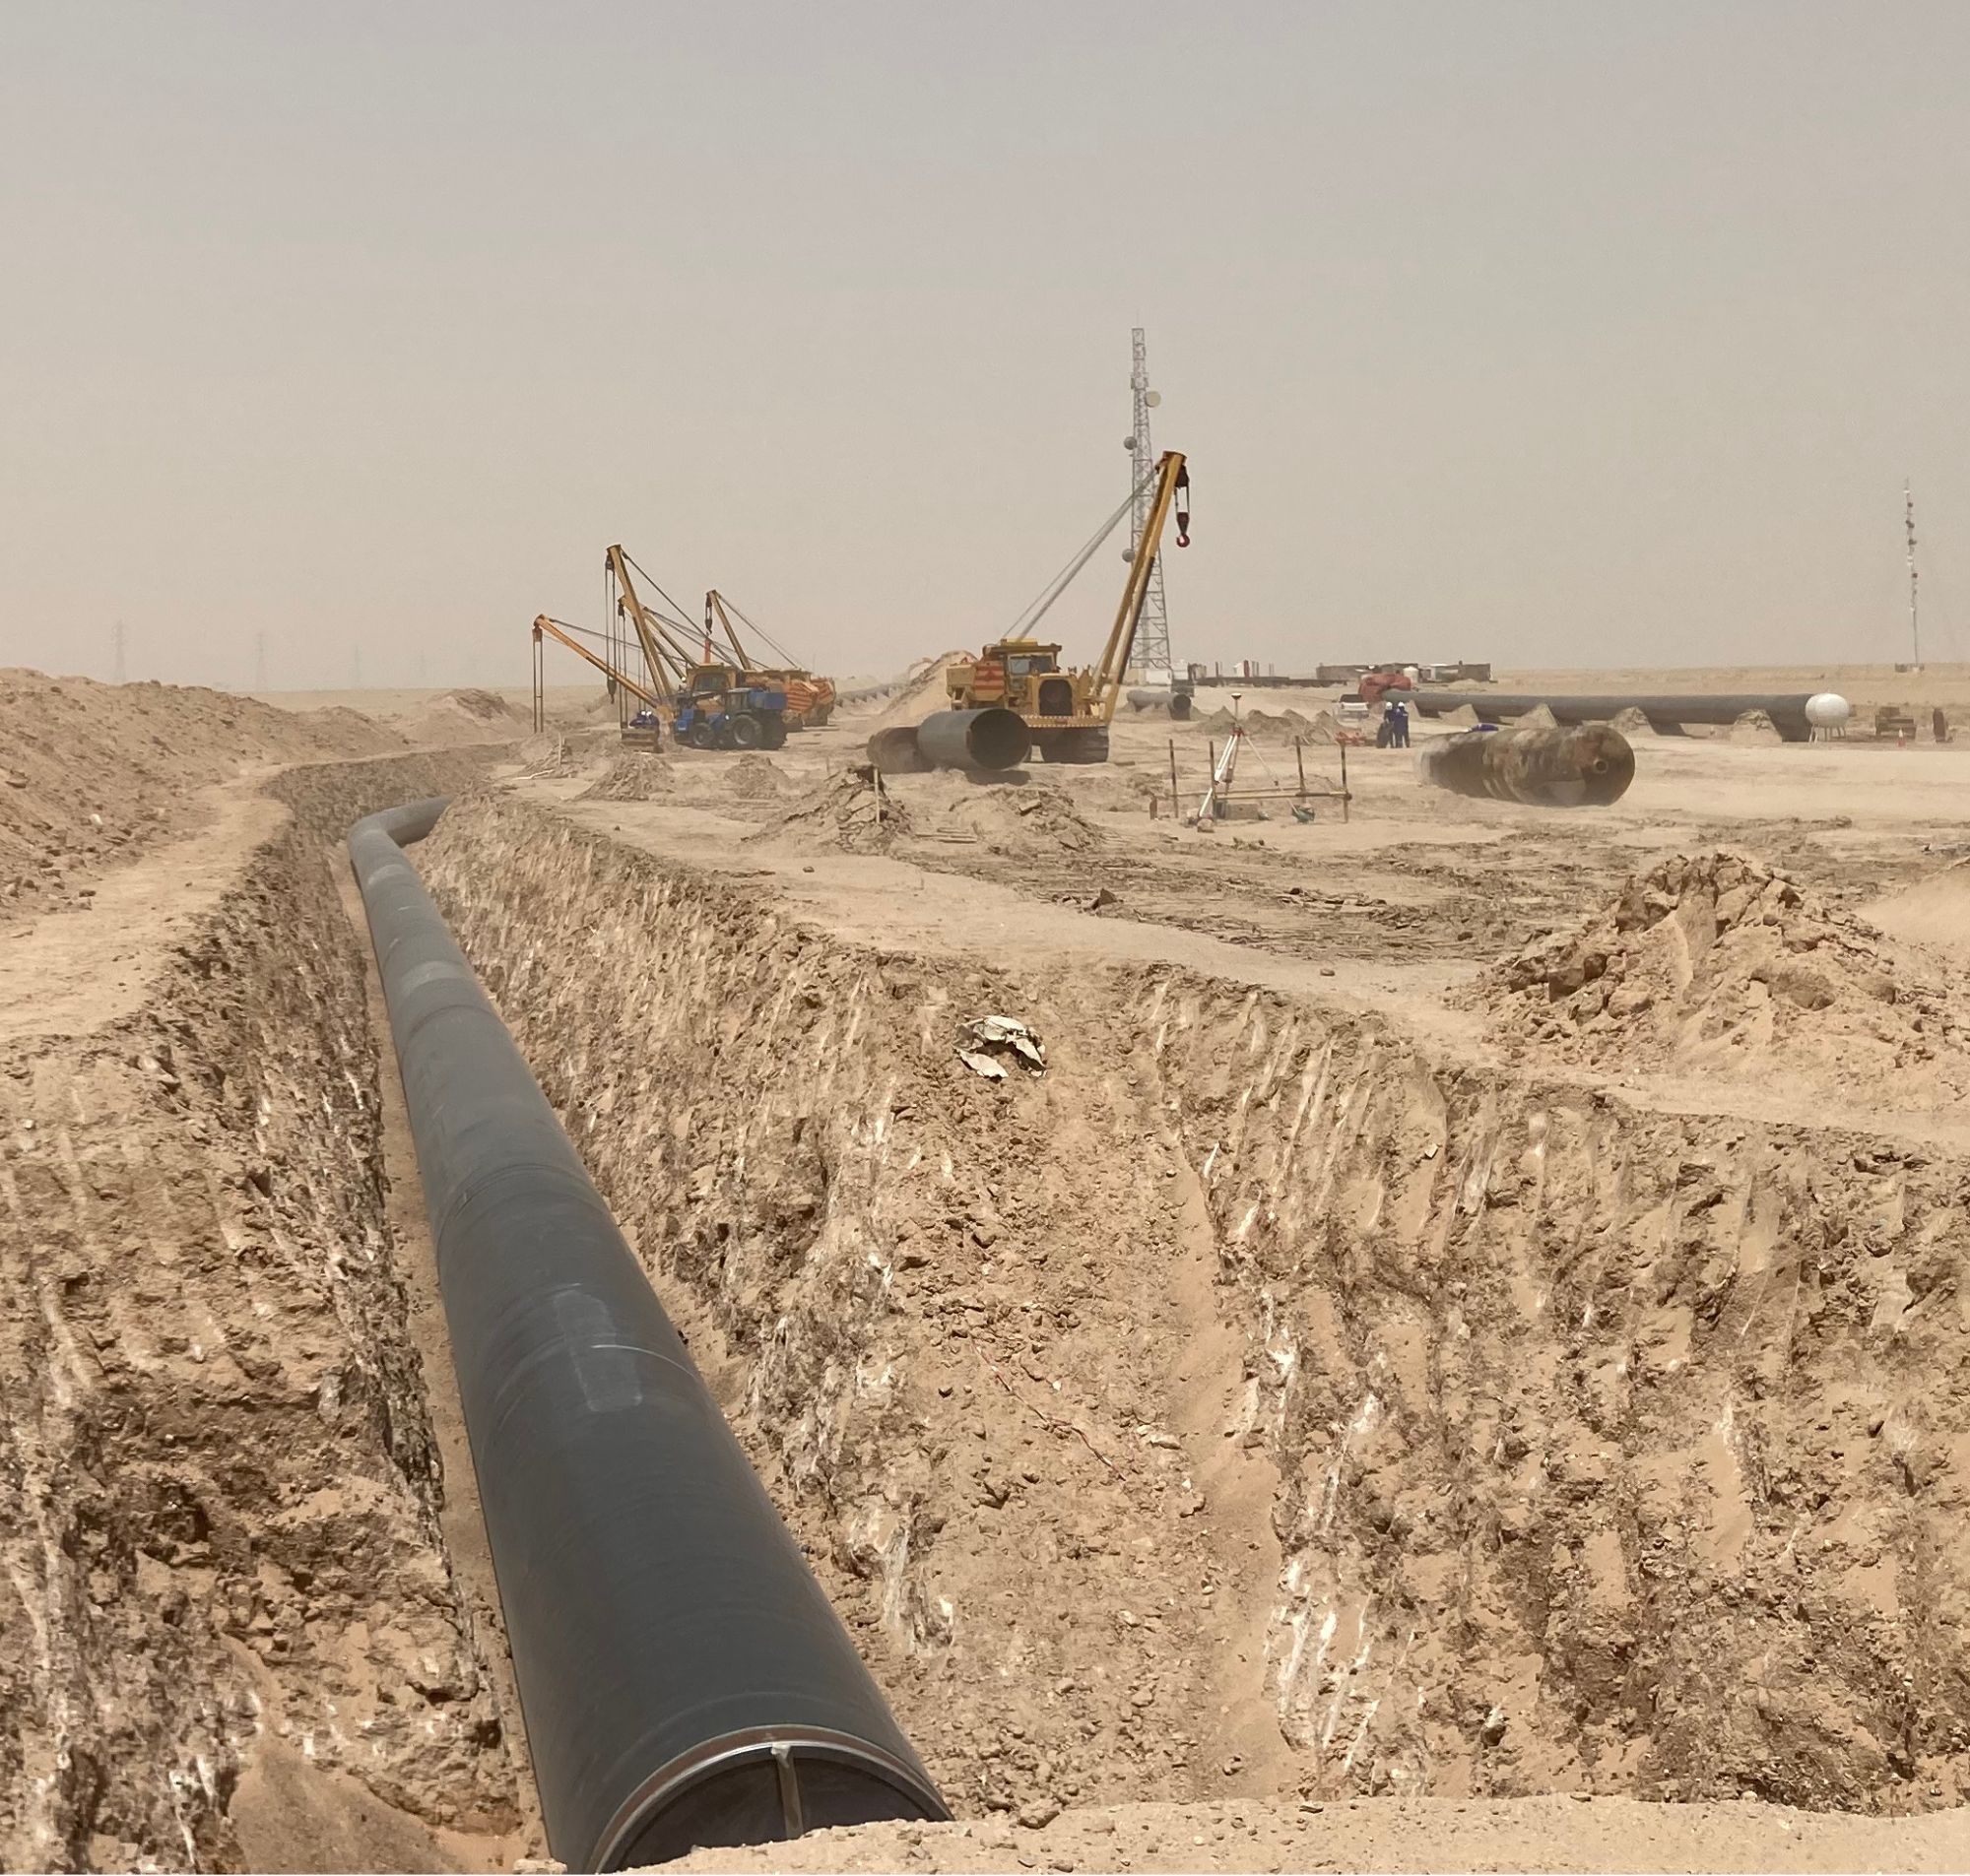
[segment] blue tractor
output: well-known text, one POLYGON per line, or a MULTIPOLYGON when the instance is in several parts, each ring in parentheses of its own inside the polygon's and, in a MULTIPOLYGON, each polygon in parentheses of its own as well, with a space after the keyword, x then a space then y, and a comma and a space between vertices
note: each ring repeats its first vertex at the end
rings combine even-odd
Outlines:
POLYGON ((700 664, 690 666, 676 704, 673 733, 678 744, 694 748, 779 749, 787 741, 787 694, 784 688, 748 683, 745 675, 730 665, 700 664))

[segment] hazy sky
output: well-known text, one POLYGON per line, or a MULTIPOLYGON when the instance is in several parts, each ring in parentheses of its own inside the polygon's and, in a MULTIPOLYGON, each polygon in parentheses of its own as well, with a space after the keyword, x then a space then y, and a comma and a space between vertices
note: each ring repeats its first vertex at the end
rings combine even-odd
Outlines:
MULTIPOLYGON (((1378 653, 1582 665, 1905 658, 1901 481, 1916 481, 1934 656, 1970 656, 1970 3, 1457 1, 1356 4, 716 4, 0 0, 0 661, 107 675, 112 621, 128 620, 130 675, 247 684, 261 631, 275 684, 417 681, 527 681, 526 625, 538 610, 599 624, 604 548, 618 538, 685 603, 715 583, 821 669, 875 672, 1001 630, 1126 491, 1128 328, 1148 327, 1161 444, 1191 453, 1196 543, 1167 561, 1177 655, 1310 663, 1378 653)), ((1052 615, 1078 652, 1096 647, 1123 574, 1106 551, 1052 615)))

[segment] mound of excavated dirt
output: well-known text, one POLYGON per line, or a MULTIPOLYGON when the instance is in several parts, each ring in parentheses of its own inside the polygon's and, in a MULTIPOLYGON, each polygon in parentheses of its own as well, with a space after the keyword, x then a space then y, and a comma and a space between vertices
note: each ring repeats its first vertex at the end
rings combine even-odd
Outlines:
POLYGON ((755 753, 745 753, 727 769, 722 779, 723 788, 727 794, 746 800, 764 800, 776 798, 791 786, 790 778, 767 756, 755 753))
POLYGON ((1246 734, 1255 739, 1280 742, 1288 742, 1301 733, 1300 724, 1305 721, 1292 712, 1277 714, 1254 710, 1247 713, 1243 720, 1246 734))
POLYGON ((1866 906, 1867 916, 1893 936, 1937 947, 1970 964, 1970 860, 1960 860, 1903 890, 1866 906))
POLYGON ((1549 936, 1497 966, 1476 994, 1507 1032, 1613 1073, 1627 1067, 1747 1076, 1806 1076, 1830 1088, 1900 1106, 1927 1107, 1970 1095, 1970 985, 1748 856, 1720 852, 1671 859, 1630 879, 1620 896, 1579 927, 1549 936))
POLYGON ((1730 741, 1736 744, 1754 745, 1776 745, 1784 741, 1768 713, 1761 709, 1754 709, 1740 714, 1735 720, 1729 733, 1730 741))
POLYGON ((13 669, 0 673, 0 923, 14 916, 88 905, 98 872, 187 826, 198 816, 192 791, 257 764, 367 755, 403 749, 403 739, 350 709, 300 713, 214 690, 150 683, 111 685, 13 669))
POLYGON ((1338 744, 1341 728, 1339 721, 1330 710, 1323 708, 1302 721, 1299 734, 1303 742, 1330 744, 1338 744))
POLYGON ((601 776, 577 799, 633 802, 653 800, 671 792, 677 786, 673 764, 664 756, 646 751, 633 751, 622 754, 611 760, 601 776))
POLYGON ((1550 729, 1559 727, 1557 720, 1549 706, 1542 701, 1517 719, 1514 727, 1532 729, 1550 729))
POLYGON ((886 787, 879 794, 869 767, 859 764, 827 777, 824 782, 768 821, 755 838, 787 852, 821 847, 858 852, 884 851, 899 836, 911 832, 912 819, 908 810, 886 787))
POLYGON ((1193 728, 1200 733, 1220 737, 1229 733, 1237 719, 1227 707, 1220 707, 1206 717, 1193 720, 1193 728))
POLYGON ((915 725, 931 714, 949 707, 949 695, 945 676, 947 665, 966 659, 970 654, 961 648, 943 653, 914 667, 907 682, 867 724, 871 732, 894 726, 915 725))
POLYGON ((523 713, 491 691, 475 688, 450 690, 403 722, 404 737, 414 744, 428 745, 504 740, 519 735, 528 721, 523 713))
POLYGON ((1292 1869, 1684 1872, 1692 1869, 1825 1872, 1875 1869, 1941 1872, 1961 1866, 1966 1819, 1959 1813, 1885 1821, 1758 1804, 1650 1804, 1578 1792, 1569 1797, 1475 1800, 1392 1795, 1342 1804, 1235 1801, 1195 1804, 1144 1803, 1065 1811, 1050 1819, 1042 1806, 989 1820, 939 1825, 888 1823, 815 1832, 791 1841, 738 1849, 698 1849, 663 1868, 674 1873, 772 1872, 776 1876, 859 1876, 860 1872, 910 1870, 918 1876, 961 1876, 1018 1868, 1054 1871, 1216 1872, 1292 1869))
POLYGON ((1610 726, 1631 742, 1639 736, 1654 736, 1656 733, 1646 714, 1638 708, 1628 707, 1616 712, 1610 720, 1610 726))
POLYGON ((966 785, 962 793, 945 805, 928 831, 973 835, 992 852, 1027 854, 1084 852, 1102 845, 1102 836, 1082 816, 1064 791, 1051 786, 1007 784, 980 786, 966 785))
POLYGON ((529 738, 520 747, 519 756, 527 776, 542 779, 557 779, 569 777, 579 772, 580 766, 565 736, 558 734, 546 734, 529 738))
POLYGON ((1111 764, 1095 769, 1073 783, 1068 800, 1080 809, 1146 811, 1146 803, 1153 796, 1167 800, 1169 785, 1167 769, 1132 768, 1111 764))

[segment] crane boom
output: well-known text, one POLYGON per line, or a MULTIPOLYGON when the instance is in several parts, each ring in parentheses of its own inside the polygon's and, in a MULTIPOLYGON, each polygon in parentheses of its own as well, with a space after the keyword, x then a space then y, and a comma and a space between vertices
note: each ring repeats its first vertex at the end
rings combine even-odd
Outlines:
POLYGON ((743 647, 722 597, 717 590, 713 589, 706 592, 705 633, 707 645, 712 641, 714 615, 726 644, 731 651, 737 664, 743 669, 753 669, 752 661, 743 647))
POLYGON ((569 629, 548 615, 542 614, 533 622, 533 636, 537 644, 544 636, 550 636, 586 661, 604 675, 605 679, 626 690, 652 709, 664 707, 660 696, 579 642, 569 629))
POLYGON ((1161 457, 1155 488, 1143 534, 1131 560, 1130 573, 1101 659, 1096 667, 1088 703, 1105 724, 1112 721, 1167 520, 1175 505, 1179 546, 1188 544, 1188 510, 1177 504, 1187 498, 1189 480, 1183 453, 1171 451, 1161 457))
POLYGON ((679 676, 685 661, 663 631, 660 621, 653 618, 638 597, 629 573, 627 558, 620 545, 613 545, 607 550, 606 564, 615 580, 622 608, 628 617, 646 661, 651 680, 662 696, 666 709, 674 704, 679 676))

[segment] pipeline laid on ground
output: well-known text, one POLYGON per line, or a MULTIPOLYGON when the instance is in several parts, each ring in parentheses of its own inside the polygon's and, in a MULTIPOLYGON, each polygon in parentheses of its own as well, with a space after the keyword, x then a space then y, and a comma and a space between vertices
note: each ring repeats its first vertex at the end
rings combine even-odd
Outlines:
POLYGON ((1608 805, 1621 798, 1634 778, 1634 752, 1624 737, 1604 723, 1567 729, 1471 730, 1430 740, 1416 746, 1417 767, 1425 781, 1463 795, 1545 806, 1608 805))
POLYGON ((1461 707, 1471 707, 1481 720, 1508 720, 1545 706, 1558 724, 1566 725, 1608 721, 1622 710, 1638 710, 1658 733, 1675 734, 1688 724, 1730 725, 1748 712, 1764 712, 1785 741, 1807 742, 1812 734, 1806 706, 1814 699, 1806 693, 1689 696, 1645 694, 1568 695, 1498 694, 1485 692, 1416 690, 1406 699, 1424 717, 1435 718, 1461 707))
POLYGON ((401 848, 428 833, 445 804, 427 801, 359 821, 348 838, 378 959, 435 1248, 453 1359, 550 1845, 571 1870, 609 1870, 669 1860, 696 1845, 750 1845, 838 1824, 947 1816, 941 1799, 755 1475, 516 1047, 401 848))

